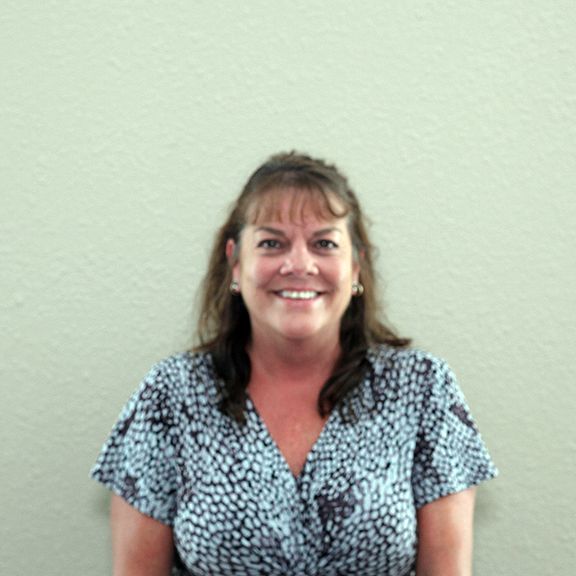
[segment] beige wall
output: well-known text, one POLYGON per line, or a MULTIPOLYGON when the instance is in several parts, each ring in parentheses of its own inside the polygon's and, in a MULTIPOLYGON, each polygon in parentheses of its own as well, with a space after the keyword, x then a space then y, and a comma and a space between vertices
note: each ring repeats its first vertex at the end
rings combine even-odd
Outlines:
POLYGON ((187 346, 195 291, 215 226, 250 170, 271 152, 295 148, 333 159, 346 170, 373 219, 390 319, 419 345, 447 358, 455 369, 502 475, 478 493, 476 576, 573 575, 576 507, 572 495, 576 473, 574 348, 576 323, 575 271, 576 5, 567 1, 398 2, 333 0, 152 2, 143 0, 100 2, 5 0, 0 9, 0 272, 1 492, 0 573, 8 575, 100 576, 110 570, 105 491, 88 479, 88 470, 124 402, 153 361, 187 346))

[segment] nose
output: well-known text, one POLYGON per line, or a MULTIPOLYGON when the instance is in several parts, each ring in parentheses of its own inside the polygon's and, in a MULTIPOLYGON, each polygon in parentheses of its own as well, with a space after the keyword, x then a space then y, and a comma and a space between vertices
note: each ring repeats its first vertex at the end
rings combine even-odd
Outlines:
POLYGON ((318 271, 314 256, 310 251, 306 245, 295 244, 287 255, 280 269, 280 273, 284 275, 306 276, 307 275, 316 274, 318 271))

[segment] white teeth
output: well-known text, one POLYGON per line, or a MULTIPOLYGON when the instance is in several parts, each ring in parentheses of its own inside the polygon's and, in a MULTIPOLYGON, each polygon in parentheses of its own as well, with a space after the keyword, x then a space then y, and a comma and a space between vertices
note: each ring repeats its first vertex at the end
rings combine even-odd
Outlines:
POLYGON ((306 300, 315 298, 318 294, 318 292, 312 291, 290 291, 284 290, 279 292, 279 295, 283 298, 291 299, 296 300, 306 300))

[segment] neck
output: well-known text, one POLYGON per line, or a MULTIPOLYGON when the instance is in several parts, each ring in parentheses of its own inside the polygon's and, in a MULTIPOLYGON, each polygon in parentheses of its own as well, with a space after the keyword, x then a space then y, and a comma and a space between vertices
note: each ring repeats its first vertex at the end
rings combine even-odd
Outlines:
POLYGON ((254 337, 248 349, 252 365, 253 378, 257 379, 261 377, 279 382, 288 381, 293 383, 300 382, 305 387, 312 381, 319 381, 323 383, 331 374, 340 355, 341 350, 338 340, 329 342, 316 341, 312 342, 304 341, 286 341, 279 344, 254 337))

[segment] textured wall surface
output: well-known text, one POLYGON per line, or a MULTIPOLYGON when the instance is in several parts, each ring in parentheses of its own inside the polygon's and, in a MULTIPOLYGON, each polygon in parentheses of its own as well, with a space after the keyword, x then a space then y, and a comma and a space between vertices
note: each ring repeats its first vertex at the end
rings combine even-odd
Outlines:
POLYGON ((271 152, 295 148, 332 159, 344 168, 372 216, 389 318, 419 345, 447 358, 455 369, 502 476, 479 490, 475 558, 477 576, 568 576, 574 573, 576 440, 573 352, 576 341, 576 80, 575 3, 566 1, 401 2, 325 0, 287 1, 139 1, 5 0, 0 8, 0 384, 2 388, 0 570, 1 575, 100 576, 110 571, 106 492, 88 479, 89 468, 125 400, 154 360, 189 346, 195 294, 214 230, 247 174, 271 152))

